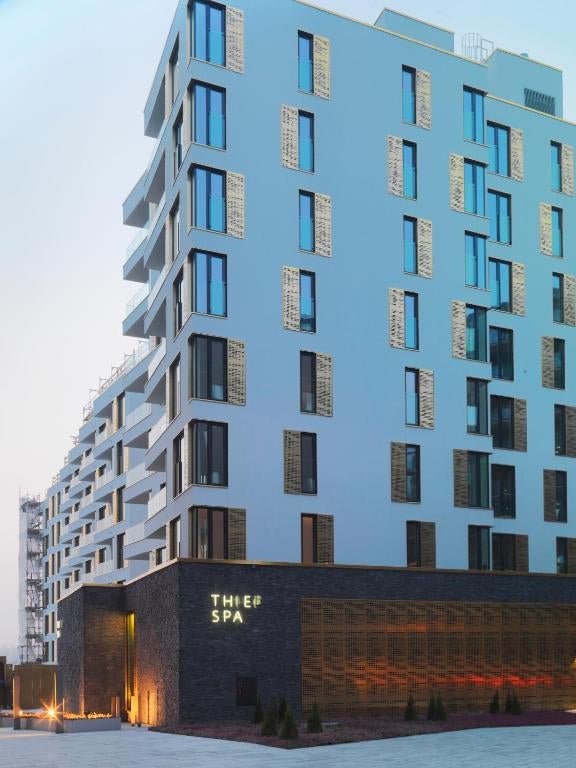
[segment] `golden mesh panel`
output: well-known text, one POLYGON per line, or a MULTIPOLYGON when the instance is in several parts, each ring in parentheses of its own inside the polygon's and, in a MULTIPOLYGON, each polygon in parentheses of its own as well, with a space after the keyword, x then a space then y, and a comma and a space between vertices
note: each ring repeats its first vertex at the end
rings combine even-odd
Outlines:
POLYGON ((405 344, 405 322, 404 299, 404 290, 395 288, 389 288, 389 342, 391 346, 398 348, 403 348, 405 344))
POLYGON ((401 138, 389 135, 388 138, 388 189, 389 193, 399 196, 403 196, 403 142, 401 138))
POLYGON ((245 346, 244 342, 238 340, 228 339, 227 346, 227 359, 228 369, 227 373, 228 393, 228 403, 236 405, 245 405, 246 401, 245 353, 245 346))
POLYGON ((236 173, 228 172, 226 175, 226 184, 227 234, 238 238, 244 238, 245 234, 245 180, 243 175, 236 173))
POLYGON ((521 263, 512 263, 512 309, 513 313, 521 316, 525 315, 525 265, 521 263))
POLYGON ((301 432, 292 430, 284 430, 284 492, 298 494, 302 492, 301 484, 301 432))
POLYGON ((431 278, 433 265, 432 236, 432 221, 419 218, 417 220, 417 248, 418 274, 422 277, 431 278))
POLYGON ((302 673, 302 708, 307 713, 316 701, 325 717, 355 714, 402 713, 410 693, 423 713, 431 694, 441 695, 450 711, 485 711, 496 689, 504 696, 513 687, 526 709, 573 708, 576 704, 576 605, 478 603, 417 601, 384 601, 306 598, 301 601, 302 673))
POLYGON ((293 169, 299 169, 298 116, 298 109, 287 105, 282 105, 281 110, 281 154, 282 164, 286 167, 293 169))
POLYGON ((240 73, 244 72, 244 16, 243 11, 238 9, 227 6, 226 11, 226 67, 231 70, 240 73))
POLYGON ((542 337, 541 344, 541 356, 542 378, 542 386, 549 388, 554 388, 554 337, 542 337))
POLYGON ((314 87, 314 94, 325 99, 330 99, 331 82, 330 63, 330 40, 324 37, 314 35, 313 40, 313 53, 314 69, 313 73, 314 87))
POLYGON ((283 327, 287 330, 300 331, 300 289, 299 285, 300 277, 300 270, 295 267, 290 267, 284 266, 282 277, 282 298, 283 320, 283 327))
POLYGON ((576 408, 572 406, 565 406, 566 426, 566 455, 570 457, 576 457, 576 408))
POLYGON ((452 302, 451 312, 452 326, 452 356, 461 359, 466 359, 466 303, 456 300, 452 302))
POLYGON ((329 355, 318 353, 316 355, 316 394, 317 398, 316 411, 317 415, 326 416, 332 416, 333 412, 333 374, 332 357, 329 355))
POLYGON ((564 274, 564 321, 567 325, 576 326, 576 277, 572 275, 564 274))
POLYGON ((561 171, 562 177, 561 181, 562 187, 562 192, 569 195, 574 195, 574 175, 573 152, 572 146, 565 144, 561 144, 561 171))
POLYGON ((329 196, 317 193, 314 196, 315 238, 314 249, 317 254, 330 257, 332 252, 332 202, 329 196))
POLYGON ((568 573, 572 574, 576 573, 576 539, 572 538, 567 539, 567 567, 568 573))
POLYGON ((544 469, 543 472, 543 486, 544 508, 544 520, 550 522, 556 522, 556 470, 544 469))
POLYGON ((318 563, 334 563, 334 519, 332 515, 317 515, 317 547, 318 563))
POLYGON ((419 415, 420 425, 422 428, 433 429, 435 420, 434 401, 434 372, 429 370, 421 369, 419 371, 420 396, 419 401, 419 415))
POLYGON ((450 205, 452 209, 459 211, 464 211, 464 159, 462 155, 451 154, 449 160, 450 182, 450 205))
POLYGON ((520 451, 527 451, 527 407, 526 400, 524 399, 515 398, 513 406, 514 424, 514 449, 520 451))
POLYGON ((551 211, 551 205, 547 204, 541 203, 539 208, 540 232, 540 249, 543 254, 546 255, 552 256, 552 234, 551 211))
POLYGON ((418 70, 416 72, 416 124, 420 127, 430 129, 432 120, 431 111, 431 76, 429 72, 418 70))
POLYGON ((246 560, 246 510, 239 508, 229 508, 228 513, 228 558, 232 560, 246 560))
POLYGON ((510 174, 511 178, 517 181, 523 181, 524 177, 524 149, 523 130, 512 128, 510 130, 510 174))

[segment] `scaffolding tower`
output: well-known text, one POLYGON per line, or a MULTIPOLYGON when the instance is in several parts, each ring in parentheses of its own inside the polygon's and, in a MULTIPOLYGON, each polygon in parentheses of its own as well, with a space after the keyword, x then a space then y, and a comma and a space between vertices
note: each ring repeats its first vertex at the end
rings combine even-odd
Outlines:
POLYGON ((43 639, 42 567, 43 547, 43 512, 40 497, 20 496, 19 503, 20 516, 19 525, 19 654, 20 663, 34 663, 42 661, 43 639))

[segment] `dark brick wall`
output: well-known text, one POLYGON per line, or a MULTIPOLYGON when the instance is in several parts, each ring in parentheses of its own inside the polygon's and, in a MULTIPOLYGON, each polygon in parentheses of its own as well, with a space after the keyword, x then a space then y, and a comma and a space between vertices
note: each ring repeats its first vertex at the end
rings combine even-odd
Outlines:
POLYGON ((78 713, 83 710, 84 657, 84 589, 74 592, 59 603, 58 608, 58 617, 62 624, 61 635, 58 641, 58 653, 59 661, 57 677, 57 696, 59 701, 64 700, 65 710, 78 713))

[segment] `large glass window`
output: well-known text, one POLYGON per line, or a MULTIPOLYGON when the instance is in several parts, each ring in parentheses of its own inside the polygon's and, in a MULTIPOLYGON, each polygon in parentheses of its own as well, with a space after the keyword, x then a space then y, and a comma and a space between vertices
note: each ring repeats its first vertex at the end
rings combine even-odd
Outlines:
POLYGON ((482 361, 487 361, 487 343, 486 335, 487 331, 486 318, 486 309, 479 307, 468 305, 466 307, 466 355, 467 359, 482 361))
POLYGON ((555 142, 551 142, 551 182, 552 190, 557 191, 562 191, 562 155, 561 144, 555 142))
POLYGON ((468 464, 468 502, 470 507, 488 508, 489 504, 489 471, 488 454, 469 451, 467 452, 468 464))
POLYGON ((310 93, 313 93, 313 36, 307 33, 299 32, 298 35, 298 86, 300 90, 310 93))
POLYGON ((195 507, 190 510, 191 552, 191 557, 198 559, 228 559, 228 510, 219 508, 195 507))
POLYGON ((406 524, 407 548, 407 567, 421 567, 422 558, 421 535, 421 523, 418 521, 407 521, 406 524))
POLYGON ((554 387, 558 389, 565 389, 565 340, 556 338, 554 340, 554 387))
POLYGON ((514 420, 513 416, 514 406, 514 402, 512 398, 499 396, 491 396, 491 429, 493 441, 494 448, 514 449, 514 420))
POLYGON ((553 322, 564 323, 564 275, 557 273, 553 273, 552 279, 553 295, 553 322))
POLYGON ((420 477, 420 446, 416 445, 406 445, 406 502, 420 502, 421 498, 420 477))
POLYGON ((479 215, 485 215, 485 167, 483 164, 469 160, 464 160, 464 207, 467 212, 479 215))
POLYGON ((193 227, 222 232, 226 232, 226 198, 225 194, 226 184, 226 176, 224 172, 198 166, 193 169, 193 227))
POLYGON ((404 308, 405 330, 405 348, 417 350, 419 347, 419 329, 418 306, 418 295, 413 293, 404 292, 404 308))
POLYGON ((475 233, 465 232, 465 279, 466 285, 482 289, 486 289, 486 237, 475 233))
POLYGON ((417 151, 416 144, 411 142, 403 141, 403 196, 410 198, 417 198, 417 151))
POLYGON ((178 116, 175 122, 173 132, 174 156, 174 176, 177 175, 183 160, 183 124, 182 111, 178 116))
POLYGON ((300 352, 300 408, 302 412, 309 413, 316 413, 316 354, 311 352, 300 352))
POLYGON ((556 455, 566 455, 566 408, 562 405, 554 405, 554 419, 555 441, 555 451, 556 455))
POLYGON ((560 574, 564 574, 568 573, 568 539, 564 537, 558 537, 556 540, 556 572, 560 574))
POLYGON ((299 246, 301 250, 313 252, 315 244, 315 238, 314 195, 308 192, 300 191, 299 198, 299 246))
POLYGON ((226 145, 226 98, 224 89, 203 83, 195 83, 193 87, 193 142, 223 149, 226 145))
POLYGON ((404 271, 412 274, 417 274, 418 270, 417 247, 417 219, 405 216, 403 220, 404 268, 404 271))
POLYGON ((316 434, 300 432, 301 444, 301 489, 302 493, 306 493, 313 494, 317 493, 317 467, 316 444, 316 434))
POLYGON ((183 455, 184 433, 182 432, 173 440, 173 497, 175 497, 182 493, 183 489, 183 455))
POLYGON ((170 521, 169 528, 169 559, 171 560, 180 557, 181 547, 181 525, 180 516, 170 521))
POLYGON ((405 368, 405 424, 412 426, 419 426, 420 422, 420 408, 419 401, 420 397, 419 388, 419 370, 411 368, 405 368))
POLYGON ((490 221, 489 230, 490 239, 499 242, 506 244, 511 244, 511 199, 509 195, 492 190, 488 190, 488 212, 490 221))
POLYGON ((484 380, 469 378, 467 380, 467 433, 487 435, 488 431, 488 382, 484 380))
POLYGON ((555 471, 555 519, 559 522, 567 522, 567 473, 564 471, 555 471))
POLYGON ((471 88, 464 87, 464 138, 468 140, 480 143, 484 143, 484 93, 471 88))
POLYGON ((173 263, 179 254, 180 246, 180 216, 179 201, 177 200, 170 213, 169 219, 170 251, 169 258, 170 256, 170 263, 173 263))
POLYGON ((511 263, 494 259, 490 259, 490 279, 491 301, 491 308, 503 311, 512 312, 512 286, 511 263))
POLYGON ((227 401, 227 343, 226 339, 200 335, 193 335, 191 339, 191 397, 206 400, 227 401))
POLYGON ((490 570, 490 528, 487 526, 468 526, 468 532, 469 554, 469 568, 472 570, 490 570))
POLYGON ((192 310, 197 313, 223 316, 227 315, 227 291, 226 256, 196 250, 193 255, 192 286, 192 310))
POLYGON ((563 213, 561 209, 552 206, 551 213, 552 235, 552 255, 561 259, 563 255, 563 213))
POLYGON ((180 412, 181 406, 181 397, 180 393, 181 389, 180 362, 180 357, 177 357, 170 367, 169 372, 169 418, 171 422, 180 412))
POLYGON ((193 45, 194 57, 218 65, 224 66, 226 62, 225 57, 225 21, 226 15, 224 6, 204 0, 195 0, 193 7, 193 45))
POLYGON ((414 69, 405 65, 402 69, 402 119, 407 122, 412 123, 416 123, 416 73, 414 69))
POLYGON ((192 480, 193 484, 224 486, 228 485, 227 428, 227 424, 202 421, 197 421, 192 423, 192 480))
POLYGON ((315 277, 314 273, 300 270, 300 327, 301 331, 316 332, 316 309, 315 286, 315 277))
POLYGON ((496 327, 490 327, 490 361, 492 365, 492 376, 496 379, 513 380, 514 376, 513 355, 513 330, 496 327))
POLYGON ((302 170, 312 172, 314 171, 314 116, 310 113, 299 111, 299 168, 302 170))
POLYGON ((516 514, 515 507, 515 466, 493 464, 491 468, 492 482, 492 504, 494 516, 498 518, 514 518, 516 514))
POLYGON ((173 327, 174 336, 176 336, 182 327, 183 323, 183 302, 184 298, 183 293, 184 291, 183 270, 180 271, 174 282, 173 291, 173 327))
POLYGON ((125 566, 124 550, 125 540, 125 533, 120 533, 116 538, 116 567, 119 569, 123 569, 125 566))
POLYGON ((489 171, 506 176, 510 176, 510 132, 509 128, 491 123, 488 124, 489 162, 489 171))

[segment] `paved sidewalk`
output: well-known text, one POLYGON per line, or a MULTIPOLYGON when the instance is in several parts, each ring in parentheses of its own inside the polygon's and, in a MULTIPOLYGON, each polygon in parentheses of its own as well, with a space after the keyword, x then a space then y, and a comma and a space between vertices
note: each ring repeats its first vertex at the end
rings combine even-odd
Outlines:
POLYGON ((541 727, 499 728, 438 734, 289 751, 254 745, 148 732, 144 729, 126 727, 120 732, 60 735, 0 730, 0 768, 144 768, 274 768, 381 768, 403 768, 420 765, 426 768, 494 768, 503 765, 507 768, 575 768, 576 725, 541 727))

